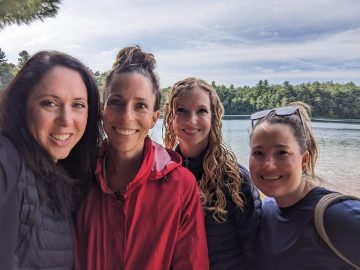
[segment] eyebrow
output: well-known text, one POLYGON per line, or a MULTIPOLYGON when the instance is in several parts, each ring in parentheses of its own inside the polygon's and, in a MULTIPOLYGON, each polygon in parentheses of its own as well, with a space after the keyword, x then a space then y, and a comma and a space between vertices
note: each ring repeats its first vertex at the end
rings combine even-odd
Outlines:
MULTIPOLYGON (((59 96, 52 94, 43 93, 45 94, 41 94, 36 97, 38 98, 42 98, 49 97, 59 100, 61 99, 59 96)), ((71 100, 82 100, 87 101, 87 96, 86 98, 82 97, 76 97, 71 100)))
MULTIPOLYGON (((289 149, 290 147, 286 145, 282 144, 278 144, 274 146, 271 147, 280 148, 285 148, 289 149)), ((253 149, 256 148, 261 149, 266 148, 262 145, 256 145, 252 147, 253 149)))

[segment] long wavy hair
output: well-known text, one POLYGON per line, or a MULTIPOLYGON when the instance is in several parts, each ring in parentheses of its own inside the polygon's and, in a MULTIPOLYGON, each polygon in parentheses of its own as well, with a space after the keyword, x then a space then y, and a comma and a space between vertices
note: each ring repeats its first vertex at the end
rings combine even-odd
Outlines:
POLYGON ((66 215, 72 210, 75 211, 80 199, 83 197, 87 185, 93 178, 96 162, 97 145, 99 140, 100 122, 100 103, 98 90, 95 82, 89 70, 78 60, 66 54, 55 51, 40 51, 31 57, 17 74, 0 96, 0 132, 9 138, 20 153, 24 160, 26 165, 34 174, 38 191, 41 199, 46 201, 53 208, 66 215), (58 66, 66 67, 79 73, 86 87, 88 100, 88 115, 86 128, 84 134, 80 140, 69 153, 68 157, 55 163, 47 152, 34 138, 28 128, 26 117, 27 100, 34 89, 38 84, 53 68, 58 66))
POLYGON ((175 83, 168 93, 167 100, 164 106, 164 143, 167 148, 174 149, 179 142, 173 128, 173 122, 175 118, 176 107, 179 97, 183 91, 190 91, 195 88, 200 88, 209 93, 211 112, 211 127, 209 135, 209 141, 202 164, 204 171, 199 183, 202 205, 207 210, 213 212, 213 218, 220 223, 226 221, 227 210, 226 209, 226 193, 230 194, 233 202, 239 207, 243 209, 244 201, 241 195, 240 190, 243 181, 241 176, 236 158, 233 152, 223 143, 222 130, 222 118, 224 114, 224 108, 217 93, 213 87, 203 80, 193 77, 191 77, 175 83))

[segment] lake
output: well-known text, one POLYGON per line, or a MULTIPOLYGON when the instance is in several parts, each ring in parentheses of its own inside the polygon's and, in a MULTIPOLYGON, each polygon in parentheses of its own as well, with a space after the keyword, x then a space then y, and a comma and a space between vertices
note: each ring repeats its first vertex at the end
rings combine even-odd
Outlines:
MULTIPOLYGON (((328 122, 322 121, 320 122, 313 121, 312 125, 315 137, 319 146, 319 158, 317 164, 317 173, 324 181, 323 185, 333 189, 337 189, 341 191, 351 193, 360 196, 360 123, 328 122)), ((250 150, 249 147, 249 132, 251 124, 249 119, 233 119, 227 119, 223 120, 223 134, 224 140, 229 148, 233 150, 237 157, 239 162, 248 168, 248 162, 250 150)), ((162 125, 163 121, 161 118, 150 132, 150 136, 156 141, 162 144, 162 125)))

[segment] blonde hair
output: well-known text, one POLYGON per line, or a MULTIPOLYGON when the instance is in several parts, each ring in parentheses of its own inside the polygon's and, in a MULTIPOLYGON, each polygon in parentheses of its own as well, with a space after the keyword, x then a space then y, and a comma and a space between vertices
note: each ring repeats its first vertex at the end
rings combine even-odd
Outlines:
POLYGON ((172 124, 175 118, 176 105, 180 95, 183 91, 193 89, 197 87, 202 89, 209 93, 211 111, 212 117, 211 129, 209 135, 209 145, 206 151, 202 164, 204 172, 199 182, 199 186, 202 204, 205 209, 213 212, 213 218, 220 223, 226 221, 227 210, 226 209, 226 192, 230 194, 233 201, 238 207, 243 208, 244 202, 240 193, 240 189, 243 181, 241 176, 236 158, 233 152, 223 143, 222 134, 222 119, 224 112, 224 108, 217 93, 213 87, 203 80, 192 77, 176 82, 168 93, 166 102, 164 106, 164 143, 167 148, 173 149, 179 143, 172 124))

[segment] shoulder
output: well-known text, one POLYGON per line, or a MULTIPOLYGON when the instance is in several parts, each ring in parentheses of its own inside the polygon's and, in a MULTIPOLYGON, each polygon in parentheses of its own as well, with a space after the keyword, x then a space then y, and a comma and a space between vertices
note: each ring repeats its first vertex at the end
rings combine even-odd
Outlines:
POLYGON ((324 224, 325 230, 330 240, 334 245, 337 249, 354 262, 360 265, 360 258, 358 255, 357 247, 360 242, 360 200, 346 199, 337 202, 329 206, 326 210, 324 214, 324 224))
POLYGON ((7 196, 11 192, 15 185, 19 176, 20 171, 21 167, 21 158, 19 153, 15 147, 12 143, 6 136, 0 135, 0 204, 4 200, 6 200, 7 196))
POLYGON ((191 171, 186 168, 182 166, 179 166, 175 168, 167 175, 173 180, 178 181, 184 186, 184 189, 188 189, 190 188, 197 187, 197 183, 195 177, 191 172, 191 171))
POLYGON ((359 200, 353 199, 343 199, 339 201, 328 206, 325 212, 324 216, 325 220, 323 220, 327 223, 331 223, 334 222, 339 223, 343 223, 344 226, 347 225, 351 226, 352 224, 356 224, 360 226, 360 198, 359 200))

